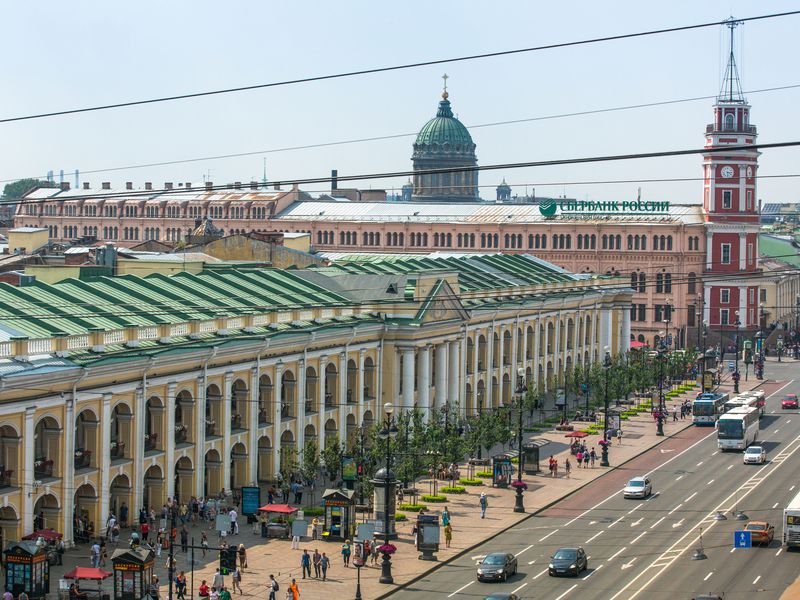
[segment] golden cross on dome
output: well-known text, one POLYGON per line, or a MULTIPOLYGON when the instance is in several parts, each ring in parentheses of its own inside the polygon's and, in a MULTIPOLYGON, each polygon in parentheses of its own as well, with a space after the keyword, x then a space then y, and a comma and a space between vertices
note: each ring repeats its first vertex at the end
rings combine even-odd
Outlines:
POLYGON ((443 91, 446 92, 447 90, 447 80, 449 77, 445 72, 442 77, 442 78, 444 82, 443 91))

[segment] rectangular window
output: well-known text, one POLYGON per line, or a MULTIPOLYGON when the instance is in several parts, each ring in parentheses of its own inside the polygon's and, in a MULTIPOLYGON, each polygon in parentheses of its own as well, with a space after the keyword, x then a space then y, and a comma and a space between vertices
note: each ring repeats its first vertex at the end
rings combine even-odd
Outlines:
POLYGON ((755 291, 753 288, 750 288, 749 291, 749 303, 754 303, 754 299, 755 291))
POLYGON ((730 209, 732 206, 732 190, 723 190, 722 195, 722 209, 730 209))
POLYGON ((646 321, 646 305, 644 304, 639 304, 638 308, 639 314, 639 316, 638 320, 641 321, 646 321))
POLYGON ((753 208, 753 192, 752 190, 748 190, 746 196, 746 204, 747 202, 746 209, 750 212, 753 208))
POLYGON ((754 317, 754 309, 750 308, 748 312, 749 314, 749 323, 753 323, 755 322, 754 317))
POLYGON ((766 302, 767 298, 767 290, 764 288, 760 288, 759 291, 759 302, 766 302))
POLYGON ((731 264, 731 244, 721 244, 721 264, 731 264))
POLYGON ((637 319, 637 312, 636 305, 632 303, 630 310, 630 317, 631 321, 636 321, 637 319))
POLYGON ((721 309, 720 312, 720 324, 723 325, 728 325, 729 323, 729 309, 721 309))
POLYGON ((753 262, 753 245, 754 244, 750 243, 747 246, 747 260, 748 264, 752 264, 753 262))
POLYGON ((687 325, 691 327, 696 325, 696 317, 695 313, 696 307, 695 305, 688 305, 687 325))
POLYGON ((657 322, 661 322, 663 319, 663 309, 662 305, 655 305, 654 310, 654 320, 657 322))
POLYGON ((720 303, 723 304, 729 304, 730 302, 730 290, 728 289, 721 289, 720 292, 720 303))

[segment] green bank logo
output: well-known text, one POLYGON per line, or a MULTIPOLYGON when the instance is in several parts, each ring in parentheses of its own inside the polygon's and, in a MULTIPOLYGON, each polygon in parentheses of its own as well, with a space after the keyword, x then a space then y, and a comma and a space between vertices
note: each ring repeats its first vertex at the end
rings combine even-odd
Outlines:
POLYGON ((542 201, 539 205, 540 213, 546 217, 550 217, 554 216, 557 210, 557 201, 552 199, 542 201))

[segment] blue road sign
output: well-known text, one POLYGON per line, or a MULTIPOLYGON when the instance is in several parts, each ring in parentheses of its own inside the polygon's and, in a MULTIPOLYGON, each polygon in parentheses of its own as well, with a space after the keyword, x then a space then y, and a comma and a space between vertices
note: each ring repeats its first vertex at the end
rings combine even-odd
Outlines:
POLYGON ((752 548, 751 531, 740 530, 734 532, 734 548, 752 548))

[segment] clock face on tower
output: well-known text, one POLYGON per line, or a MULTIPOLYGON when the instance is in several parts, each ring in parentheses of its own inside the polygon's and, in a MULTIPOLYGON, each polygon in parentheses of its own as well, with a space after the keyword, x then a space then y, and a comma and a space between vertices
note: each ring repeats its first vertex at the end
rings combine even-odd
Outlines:
POLYGON ((729 166, 725 166, 720 170, 721 177, 726 178, 732 178, 734 175, 734 171, 733 167, 729 166))

